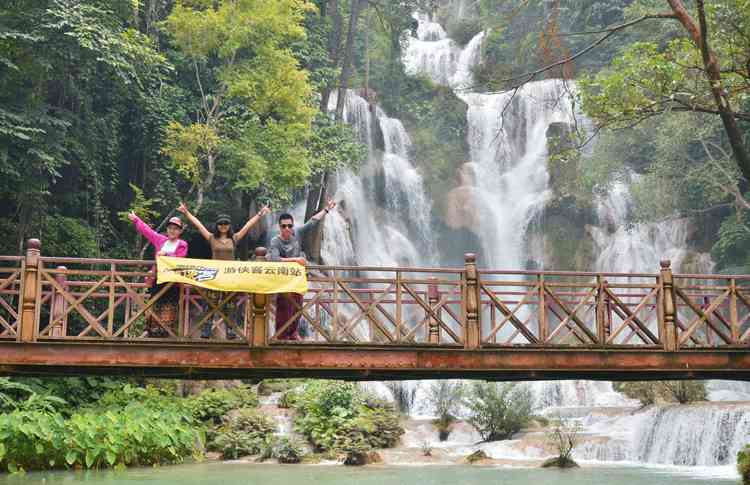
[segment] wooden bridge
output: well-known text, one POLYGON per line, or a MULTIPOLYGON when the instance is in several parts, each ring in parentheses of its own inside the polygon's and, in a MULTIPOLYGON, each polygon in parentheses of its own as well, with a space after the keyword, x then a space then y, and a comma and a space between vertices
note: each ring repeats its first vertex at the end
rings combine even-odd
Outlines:
MULTIPOLYGON (((39 240, 29 240, 26 256, 0 256, 0 375, 118 374, 189 378, 286 377, 306 376, 366 380, 429 378, 476 378, 498 380, 525 380, 575 378, 616 380, 717 378, 750 380, 750 275, 673 274, 668 260, 656 272, 638 274, 478 269, 474 255, 466 254, 463 268, 308 267, 310 288, 291 320, 275 323, 274 298, 258 294, 225 293, 217 301, 200 288, 181 286, 177 328, 165 326, 166 338, 149 338, 144 330, 145 320, 161 324, 153 308, 167 288, 150 297, 146 292, 151 261, 43 257, 39 240), (301 341, 284 341, 277 338, 298 318, 306 333, 301 341), (216 329, 232 327, 237 338, 200 337, 206 323, 216 329)), ((255 258, 264 260, 266 250, 258 248, 255 258)))

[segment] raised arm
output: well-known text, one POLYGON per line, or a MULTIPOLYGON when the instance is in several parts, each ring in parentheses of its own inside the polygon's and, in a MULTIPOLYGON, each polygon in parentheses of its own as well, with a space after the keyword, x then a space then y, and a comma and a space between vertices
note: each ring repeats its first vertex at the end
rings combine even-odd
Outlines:
POLYGON ((328 197, 326 205, 323 209, 311 217, 311 218, 319 221, 325 217, 328 213, 336 207, 336 202, 332 199, 328 197))
POLYGON ((236 232, 234 237, 236 242, 237 242, 244 238, 252 227, 260 221, 263 216, 267 215, 270 211, 270 207, 266 204, 258 213, 248 220, 244 226, 237 232, 236 232))
POLYGON ((209 240, 211 236, 211 232, 202 224, 200 220, 191 213, 187 207, 184 202, 181 202, 177 210, 186 216, 189 222, 196 227, 202 236, 207 240, 209 240))
POLYGON ((304 225, 299 228, 298 233, 301 237, 314 227, 336 206, 336 202, 329 198, 328 199, 326 205, 323 209, 311 217, 304 225))
POLYGON ((131 211, 128 215, 129 220, 134 223, 136 230, 141 234, 152 244, 156 247, 158 247, 161 241, 167 237, 162 235, 161 235, 155 231, 147 224, 140 219, 135 213, 131 211))

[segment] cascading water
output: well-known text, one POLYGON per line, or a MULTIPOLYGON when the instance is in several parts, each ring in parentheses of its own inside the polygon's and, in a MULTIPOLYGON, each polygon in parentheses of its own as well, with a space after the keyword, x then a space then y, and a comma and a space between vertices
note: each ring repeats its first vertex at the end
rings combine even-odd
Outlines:
POLYGON ((706 273, 712 271, 712 262, 707 254, 692 253, 687 250, 689 222, 686 218, 675 218, 655 224, 637 223, 632 225, 629 220, 630 199, 629 186, 623 182, 619 181, 613 184, 607 195, 598 201, 598 209, 599 225, 590 229, 597 251, 596 269, 600 271, 623 272, 656 272, 659 267, 659 262, 664 259, 671 260, 673 268, 678 271, 687 270, 698 273, 706 273), (686 258, 691 255, 696 256, 690 260, 690 268, 685 268, 686 258))
MULTIPOLYGON (((337 174, 335 199, 342 201, 343 212, 336 211, 326 220, 322 247, 322 257, 327 264, 352 264, 376 266, 416 266, 434 263, 436 258, 435 244, 429 233, 432 209, 432 203, 425 191, 422 177, 408 159, 408 152, 411 142, 401 122, 387 116, 378 106, 371 106, 369 102, 352 91, 347 91, 344 112, 344 120, 354 127, 361 141, 368 146, 369 156, 358 176, 349 170, 342 170, 337 174), (382 134, 383 150, 377 150, 376 133, 382 134)), ((329 105, 333 109, 338 98, 333 92, 329 105)))
MULTIPOLYGON (((426 75, 439 84, 450 86, 468 106, 470 161, 462 168, 462 200, 471 205, 472 220, 481 222, 482 230, 477 234, 482 246, 485 267, 523 268, 529 255, 524 240, 529 222, 540 213, 549 197, 546 133, 550 123, 571 122, 575 115, 566 91, 571 87, 561 81, 551 80, 530 83, 515 92, 488 94, 472 92, 471 68, 480 61, 480 49, 485 33, 478 33, 462 50, 448 37, 442 27, 423 15, 418 15, 417 39, 410 39, 403 58, 408 73, 426 75)), ((323 251, 325 262, 336 264, 401 265, 439 262, 430 233, 431 203, 419 173, 407 157, 410 140, 402 124, 350 90, 345 103, 345 118, 369 147, 370 157, 358 176, 347 170, 338 173, 336 199, 342 201, 343 213, 335 213, 326 221, 323 251)), ((610 382, 563 381, 531 383, 538 413, 574 417, 585 425, 584 438, 575 453, 579 459, 644 461, 657 463, 718 465, 731 461, 738 446, 750 440, 747 434, 748 409, 705 406, 659 407, 631 414, 617 415, 619 407, 632 407, 635 403, 614 391, 610 382), (592 409, 611 409, 610 414, 592 413, 592 409)), ((599 200, 599 224, 589 229, 597 251, 596 270, 627 272, 656 272, 660 258, 669 258, 679 270, 689 259, 693 272, 710 270, 710 257, 686 251, 689 227, 686 220, 675 220, 656 225, 628 224, 629 196, 627 183, 616 183, 606 198, 599 200)), ((715 381, 709 384, 710 396, 725 400, 750 395, 749 388, 715 381)), ((415 413, 430 414, 423 406, 415 413)), ((388 392, 381 386, 377 390, 384 394, 388 392)))

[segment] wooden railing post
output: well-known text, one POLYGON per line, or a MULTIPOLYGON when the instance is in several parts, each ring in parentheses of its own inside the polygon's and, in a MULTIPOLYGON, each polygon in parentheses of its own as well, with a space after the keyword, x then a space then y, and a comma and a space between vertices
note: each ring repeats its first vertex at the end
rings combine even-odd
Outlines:
POLYGON ((479 277, 476 265, 476 255, 473 253, 465 253, 465 260, 466 296, 466 320, 464 330, 464 345, 466 349, 476 349, 480 347, 481 337, 481 318, 479 277))
MULTIPOLYGON (((53 290, 53 297, 50 317, 52 322, 56 320, 62 315, 64 314, 67 308, 67 302, 62 294, 58 290, 53 290)), ((64 337, 67 333, 67 324, 68 318, 66 316, 52 328, 50 335, 54 337, 64 337)), ((67 291, 69 288, 65 273, 57 273, 54 278, 62 288, 67 291)), ((65 266, 58 266, 56 270, 63 271, 68 270, 65 266)))
POLYGON ((25 271, 23 277, 24 290, 22 300, 22 307, 21 326, 18 339, 22 342, 32 342, 36 340, 36 316, 37 310, 36 306, 38 297, 39 284, 39 270, 41 242, 37 239, 29 239, 27 243, 27 250, 25 260, 25 271))
POLYGON ((605 282, 601 275, 597 275, 596 316, 596 322, 598 342, 601 346, 606 345, 607 338, 606 325, 606 307, 607 303, 606 299, 605 282))
POLYGON ((670 260, 663 260, 660 262, 661 270, 661 276, 663 292, 663 296, 662 300, 663 304, 664 333, 661 337, 665 351, 677 351, 677 336, 675 319, 676 319, 675 295, 673 283, 673 277, 670 260))
MULTIPOLYGON (((252 347, 263 347, 267 346, 268 338, 268 326, 267 322, 268 302, 268 294, 253 293, 252 298, 253 317, 252 320, 252 338, 250 341, 252 347)), ((255 249, 255 260, 261 262, 266 261, 267 249, 264 247, 259 247, 255 249)))
MULTIPOLYGON (((439 301, 439 294, 438 285, 434 282, 438 281, 436 277, 429 277, 428 292, 428 299, 429 307, 436 312, 440 312, 436 308, 439 301)), ((438 321, 434 316, 430 315, 429 318, 429 323, 428 342, 431 344, 440 344, 440 329, 438 321)))

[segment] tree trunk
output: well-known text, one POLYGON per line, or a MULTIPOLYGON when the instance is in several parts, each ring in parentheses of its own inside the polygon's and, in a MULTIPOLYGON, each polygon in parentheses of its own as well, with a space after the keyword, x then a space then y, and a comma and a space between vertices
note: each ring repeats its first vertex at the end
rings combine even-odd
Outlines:
POLYGON ((698 25, 687 11, 681 0, 667 0, 675 15, 687 31, 695 45, 700 49, 702 55, 705 73, 718 111, 731 146, 733 154, 745 180, 745 186, 750 179, 750 155, 743 142, 743 135, 737 124, 736 119, 728 98, 727 93, 722 84, 721 69, 718 59, 708 43, 707 23, 705 17, 704 0, 697 0, 699 19, 698 25))
POLYGON ((365 99, 370 100, 369 89, 370 58, 369 51, 369 17, 370 17, 369 13, 365 16, 364 35, 364 53, 365 57, 364 80, 364 89, 365 99))
MULTIPOLYGON (((329 174, 327 171, 321 175, 319 183, 311 187, 308 193, 306 206, 305 221, 307 221, 314 215, 320 211, 325 207, 327 195, 327 187, 329 178, 329 174)), ((303 241, 303 246, 309 260, 318 264, 322 262, 321 257, 322 235, 322 229, 323 223, 321 222, 315 227, 308 231, 303 241)))
MULTIPOLYGON (((329 0, 327 10, 333 18, 333 29, 328 40, 328 47, 329 57, 331 61, 331 67, 335 69, 338 65, 339 48, 341 37, 341 26, 342 20, 338 5, 338 0, 329 0)), ((328 113, 328 105, 332 86, 326 84, 321 93, 320 111, 324 113, 328 113)))
MULTIPOLYGON (((343 112, 346 98, 345 93, 352 75, 354 43, 356 37, 359 14, 362 6, 366 0, 352 0, 347 37, 338 91, 335 119, 339 122, 343 122, 343 112)), ((326 202, 327 186, 330 174, 327 170, 321 177, 320 185, 311 187, 308 196, 305 219, 306 221, 316 213, 323 209, 326 202)), ((306 249, 306 253, 309 259, 314 262, 321 262, 322 223, 309 231, 303 243, 306 249)), ((340 20, 337 28, 335 20, 332 39, 340 39, 340 20)), ((320 106, 327 108, 328 98, 324 92, 320 106)), ((334 6, 332 1, 331 9, 334 6)))
POLYGON ((366 0, 352 0, 351 10, 349 22, 349 26, 343 61, 342 68, 338 90, 338 94, 336 110, 336 120, 341 121, 343 118, 343 112, 345 104, 345 93, 352 75, 354 43, 357 31, 358 19, 361 5, 366 0))

